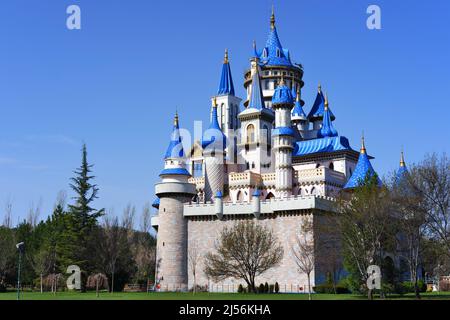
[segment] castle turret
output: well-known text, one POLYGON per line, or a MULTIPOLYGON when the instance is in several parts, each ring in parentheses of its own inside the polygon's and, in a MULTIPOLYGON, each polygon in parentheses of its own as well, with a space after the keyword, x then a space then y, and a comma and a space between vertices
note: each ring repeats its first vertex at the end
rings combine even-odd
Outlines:
MULTIPOLYGON (((321 127, 324 114, 325 104, 325 98, 322 91, 321 85, 319 83, 318 88, 318 92, 316 96, 316 98, 310 112, 307 117, 310 122, 313 123, 313 130, 319 130, 321 127)), ((333 113, 329 110, 331 122, 335 120, 335 117, 333 113)))
POLYGON ((218 94, 211 99, 216 99, 217 107, 217 120, 220 128, 227 138, 229 142, 225 149, 225 153, 227 157, 231 162, 235 162, 236 156, 237 156, 235 144, 231 142, 235 141, 234 132, 239 127, 238 116, 241 99, 235 96, 235 92, 234 87, 229 59, 228 50, 225 50, 225 54, 222 67, 219 86, 217 93, 218 94))
POLYGON ((156 281, 160 284, 160 289, 166 291, 187 290, 188 279, 187 264, 187 222, 183 215, 183 204, 190 201, 196 194, 196 190, 195 185, 188 183, 189 173, 185 167, 185 156, 179 131, 178 115, 176 114, 170 143, 164 158, 165 163, 164 168, 160 173, 161 181, 155 185, 155 192, 159 199, 158 212, 159 223, 158 227, 157 244, 156 281))
POLYGON ((292 122, 297 128, 300 133, 304 132, 309 130, 309 122, 305 113, 302 107, 301 102, 300 93, 300 89, 298 85, 296 88, 295 102, 293 110, 292 108, 291 116, 292 122))
POLYGON ((214 98, 213 103, 210 127, 204 132, 202 140, 203 156, 205 160, 205 201, 213 201, 213 196, 219 192, 224 193, 225 172, 224 157, 224 150, 226 147, 226 143, 227 139, 221 129, 217 120, 217 103, 214 98))
POLYGON ((275 186, 278 198, 283 198, 292 195, 292 162, 293 140, 294 131, 291 126, 291 112, 293 105, 293 100, 291 90, 284 83, 283 77, 282 77, 279 85, 275 90, 272 101, 273 107, 272 107, 275 111, 275 128, 272 132, 275 156, 275 169, 276 177, 275 186))
POLYGON ((338 134, 332 123, 331 118, 331 113, 329 109, 328 101, 328 97, 326 95, 325 100, 324 107, 323 120, 322 125, 317 134, 318 139, 319 138, 332 137, 336 137, 338 134))

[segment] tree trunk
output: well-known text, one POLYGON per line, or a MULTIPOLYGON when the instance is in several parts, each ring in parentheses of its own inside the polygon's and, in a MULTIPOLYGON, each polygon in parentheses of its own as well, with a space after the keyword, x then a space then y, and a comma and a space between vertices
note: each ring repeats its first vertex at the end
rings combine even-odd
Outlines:
POLYGON ((196 278, 195 271, 193 275, 194 281, 193 294, 197 293, 196 292, 196 278))
POLYGON ((416 275, 415 284, 414 282, 414 287, 415 295, 416 299, 421 299, 420 292, 418 285, 418 282, 417 277, 416 275))
POLYGON ((96 296, 98 299, 99 295, 99 278, 97 275, 96 280, 96 296))
POLYGON ((43 275, 41 272, 40 277, 40 291, 42 295, 43 292, 43 275))
POLYGON ((311 300, 312 300, 311 289, 310 276, 309 272, 307 275, 308 281, 308 299, 311 300))
POLYGON ((111 275, 111 291, 110 291, 112 295, 114 292, 114 270, 111 275))
POLYGON ((373 300, 373 289, 369 289, 368 292, 368 300, 373 300))

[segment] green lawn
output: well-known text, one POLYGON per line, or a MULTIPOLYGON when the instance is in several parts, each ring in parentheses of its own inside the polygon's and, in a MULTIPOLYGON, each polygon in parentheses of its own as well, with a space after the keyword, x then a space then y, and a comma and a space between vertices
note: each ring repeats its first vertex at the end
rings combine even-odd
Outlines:
MULTIPOLYGON (((94 292, 83 293, 71 292, 59 292, 55 295, 51 293, 27 292, 22 293, 22 300, 185 300, 183 299, 192 300, 307 300, 309 295, 303 294, 242 294, 220 293, 198 293, 194 295, 191 293, 117 293, 111 294, 106 292, 100 293, 99 299, 94 292)), ((365 296, 346 294, 339 295, 327 294, 313 294, 313 300, 366 300, 365 296)), ((422 299, 443 299, 450 300, 450 293, 427 293, 422 295, 422 299)), ((16 292, 7 292, 5 293, 0 293, 0 300, 16 300, 16 292)), ((404 296, 392 295, 387 299, 414 299, 413 295, 409 294, 404 296)))

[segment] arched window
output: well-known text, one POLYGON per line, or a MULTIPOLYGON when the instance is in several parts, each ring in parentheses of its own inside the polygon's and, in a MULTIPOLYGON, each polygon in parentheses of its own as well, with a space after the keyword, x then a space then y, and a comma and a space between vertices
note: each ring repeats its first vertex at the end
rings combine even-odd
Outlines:
POLYGON ((302 190, 300 187, 297 192, 297 196, 301 196, 302 194, 302 190))
POLYGON ((249 124, 247 127, 247 143, 250 143, 255 141, 255 128, 253 124, 249 124))
POLYGON ((267 55, 267 48, 264 48, 263 53, 263 57, 267 57, 268 53, 267 55))
POLYGON ((238 191, 237 195, 236 199, 237 197, 237 202, 243 202, 244 200, 244 194, 240 191, 238 191))
POLYGON ((330 162, 329 167, 329 169, 334 170, 334 163, 332 162, 330 162))
POLYGON ((277 57, 281 57, 281 52, 279 48, 278 47, 276 53, 277 57))
POLYGON ((317 163, 316 166, 316 168, 319 168, 320 167, 320 163, 317 163))
POLYGON ((310 194, 313 195, 317 194, 316 193, 316 191, 315 187, 312 187, 310 194))

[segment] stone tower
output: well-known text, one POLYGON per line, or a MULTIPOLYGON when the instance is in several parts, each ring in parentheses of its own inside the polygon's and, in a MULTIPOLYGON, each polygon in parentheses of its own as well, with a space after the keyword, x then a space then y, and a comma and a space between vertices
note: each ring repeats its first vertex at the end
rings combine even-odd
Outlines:
POLYGON ((203 153, 205 164, 205 201, 213 201, 213 196, 219 192, 224 193, 225 175, 225 165, 224 152, 227 140, 219 125, 217 118, 217 103, 215 98, 213 102, 211 121, 209 128, 203 133, 202 143, 203 153))
POLYGON ((294 131, 291 126, 291 111, 293 107, 293 99, 291 91, 284 83, 283 77, 282 77, 279 85, 276 89, 273 96, 272 102, 275 113, 275 128, 272 132, 275 156, 275 171, 276 177, 275 186, 277 194, 277 197, 282 198, 289 197, 292 193, 292 183, 293 175, 292 162, 293 140, 294 131))
POLYGON ((155 192, 159 199, 159 222, 157 242, 156 282, 159 284, 162 291, 170 291, 187 290, 188 279, 187 252, 187 222, 183 215, 183 204, 192 200, 196 192, 195 185, 188 183, 189 173, 185 167, 185 156, 179 131, 178 115, 175 115, 174 125, 171 140, 164 159, 165 163, 164 168, 160 174, 161 182, 155 185, 155 192))

